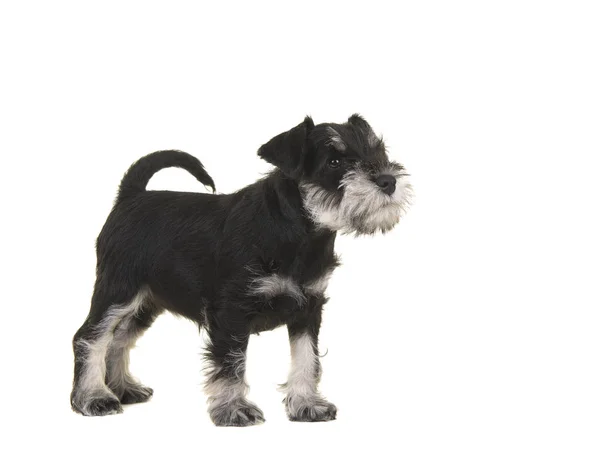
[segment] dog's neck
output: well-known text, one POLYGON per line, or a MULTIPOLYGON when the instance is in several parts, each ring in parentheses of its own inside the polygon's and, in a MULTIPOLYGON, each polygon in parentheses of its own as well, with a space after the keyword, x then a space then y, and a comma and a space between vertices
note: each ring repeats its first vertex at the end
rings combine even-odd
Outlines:
POLYGON ((267 201, 270 208, 275 209, 287 220, 302 228, 307 235, 335 234, 334 231, 325 230, 318 226, 310 219, 303 202, 301 191, 299 187, 298 181, 288 176, 278 169, 276 169, 267 176, 265 185, 267 201))

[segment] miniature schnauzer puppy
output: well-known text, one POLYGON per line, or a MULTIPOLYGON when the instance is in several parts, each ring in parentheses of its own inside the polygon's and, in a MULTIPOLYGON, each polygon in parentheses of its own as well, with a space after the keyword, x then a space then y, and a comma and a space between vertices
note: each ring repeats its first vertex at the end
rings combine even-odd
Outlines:
POLYGON ((168 167, 182 167, 215 192, 215 183, 195 157, 181 151, 159 151, 144 157, 131 166, 123 178, 115 204, 97 240, 97 276, 89 313, 73 340, 75 366, 71 405, 76 412, 92 417, 122 412, 122 405, 148 401, 154 391, 140 384, 129 372, 129 353, 135 342, 164 310, 190 319, 206 330, 208 338, 206 357, 209 363, 206 385, 210 418, 218 426, 246 426, 264 422, 262 411, 246 398, 245 363, 249 335, 287 325, 291 349, 291 370, 284 386, 286 415, 293 421, 326 421, 336 419, 336 407, 320 394, 318 387, 321 372, 318 349, 318 337, 328 280, 338 263, 333 247, 337 232, 362 235, 388 231, 397 224, 409 202, 411 189, 404 166, 389 160, 383 142, 361 116, 353 115, 343 124, 326 123, 315 125, 310 117, 261 146, 257 155, 276 167, 268 176, 234 193, 225 195, 163 191, 145 191, 148 182, 155 172, 168 167))

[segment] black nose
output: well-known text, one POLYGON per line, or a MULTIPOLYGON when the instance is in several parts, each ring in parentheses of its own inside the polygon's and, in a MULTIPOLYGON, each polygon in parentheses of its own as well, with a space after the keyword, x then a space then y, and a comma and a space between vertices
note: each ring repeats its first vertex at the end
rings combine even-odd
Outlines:
POLYGON ((387 175, 383 174, 385 175, 380 175, 376 178, 375 182, 386 194, 391 195, 395 192, 396 186, 396 178, 391 175, 387 175))

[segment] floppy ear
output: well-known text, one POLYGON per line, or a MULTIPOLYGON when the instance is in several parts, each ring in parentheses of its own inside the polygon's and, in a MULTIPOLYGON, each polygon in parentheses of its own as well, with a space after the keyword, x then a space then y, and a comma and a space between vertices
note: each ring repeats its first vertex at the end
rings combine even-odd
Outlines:
POLYGON ((302 171, 302 167, 307 150, 307 136, 314 127, 313 120, 307 115, 305 120, 295 127, 286 132, 280 134, 259 148, 258 155, 266 161, 281 169, 285 174, 293 178, 299 177, 302 171))

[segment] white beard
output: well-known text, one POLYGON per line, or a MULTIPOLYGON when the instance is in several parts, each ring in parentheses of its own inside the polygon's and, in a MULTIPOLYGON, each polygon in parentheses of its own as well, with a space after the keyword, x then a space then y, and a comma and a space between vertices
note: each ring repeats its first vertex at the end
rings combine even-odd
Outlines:
POLYGON ((305 183, 301 184, 304 206, 315 223, 321 227, 347 234, 372 234, 378 231, 386 232, 392 229, 398 222, 410 204, 412 196, 412 187, 407 180, 408 175, 404 170, 400 170, 391 165, 383 170, 379 171, 380 175, 387 174, 396 177, 396 188, 392 196, 384 193, 372 180, 367 172, 359 168, 354 169, 346 173, 340 183, 339 189, 344 191, 341 198, 313 183, 305 183))

